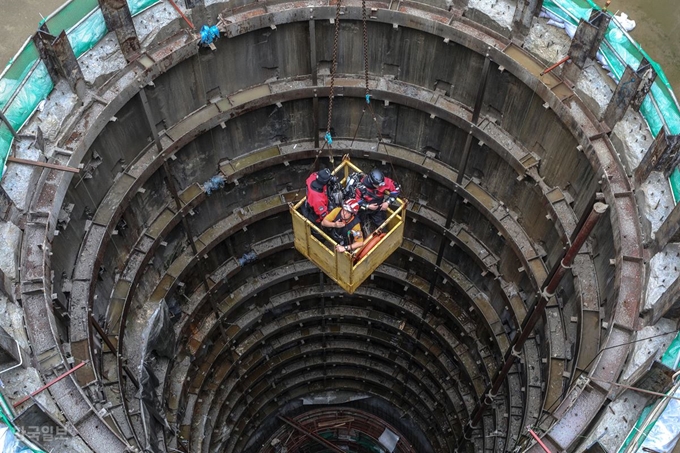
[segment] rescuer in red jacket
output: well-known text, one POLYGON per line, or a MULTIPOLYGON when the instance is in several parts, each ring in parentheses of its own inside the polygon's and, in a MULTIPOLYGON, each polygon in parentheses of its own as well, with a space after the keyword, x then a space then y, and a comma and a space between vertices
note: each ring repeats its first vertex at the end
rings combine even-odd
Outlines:
POLYGON ((306 181, 306 200, 303 212, 304 216, 318 226, 321 222, 328 213, 329 202, 327 192, 327 185, 331 179, 331 171, 328 169, 322 169, 311 174, 306 181))
POLYGON ((385 177, 381 170, 376 168, 372 170, 363 178, 356 190, 356 196, 363 211, 366 218, 370 219, 376 229, 387 219, 387 209, 397 198, 400 194, 400 187, 392 179, 385 177))

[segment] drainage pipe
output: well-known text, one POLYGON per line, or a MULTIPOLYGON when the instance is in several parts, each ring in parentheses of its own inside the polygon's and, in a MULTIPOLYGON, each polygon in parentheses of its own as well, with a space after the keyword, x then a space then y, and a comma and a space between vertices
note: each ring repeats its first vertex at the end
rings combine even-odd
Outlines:
POLYGON ((600 218, 608 208, 606 204, 599 202, 595 202, 585 221, 580 222, 581 226, 568 250, 564 254, 558 265, 553 268, 549 276, 549 281, 540 294, 540 298, 522 324, 522 329, 505 356, 505 363, 485 392, 484 396, 477 405, 464 431, 463 442, 471 439, 472 431, 480 421, 486 408, 490 406, 507 376, 515 361, 519 357, 524 344, 532 332, 536 324, 542 317, 549 301, 553 296, 562 278, 571 265, 574 259, 600 218))

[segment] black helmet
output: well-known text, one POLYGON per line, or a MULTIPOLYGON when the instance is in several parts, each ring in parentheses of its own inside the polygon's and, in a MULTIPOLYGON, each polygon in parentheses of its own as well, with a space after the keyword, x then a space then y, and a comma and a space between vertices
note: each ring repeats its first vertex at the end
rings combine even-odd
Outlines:
POLYGON ((329 169, 325 168, 320 170, 317 173, 317 181, 324 185, 325 185, 330 181, 331 177, 331 172, 329 169))
POLYGON ((376 168, 371 170, 369 174, 367 176, 367 181, 372 187, 376 188, 381 185, 384 184, 384 176, 382 172, 378 169, 376 168))

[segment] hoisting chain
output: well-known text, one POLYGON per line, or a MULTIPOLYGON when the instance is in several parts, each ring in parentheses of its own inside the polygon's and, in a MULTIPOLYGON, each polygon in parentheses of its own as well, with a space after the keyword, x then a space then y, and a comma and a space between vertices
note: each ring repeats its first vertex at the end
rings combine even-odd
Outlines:
POLYGON ((355 131, 350 147, 352 147, 356 139, 364 115, 366 111, 366 105, 370 103, 370 96, 368 72, 368 46, 367 23, 366 4, 366 0, 362 0, 362 11, 363 33, 363 52, 364 66, 365 88, 365 98, 366 104, 364 106, 355 131))
POLYGON ((370 103, 369 79, 368 72, 368 54, 369 50, 368 46, 367 23, 366 0, 362 0, 362 10, 363 32, 363 42, 364 62, 365 90, 365 94, 366 104, 370 103))
POLYGON ((338 0, 336 9, 333 52, 331 72, 328 119, 327 130, 325 136, 326 143, 329 148, 330 159, 333 163, 333 158, 331 150, 332 140, 331 132, 332 114, 334 95, 334 82, 337 63, 338 46, 340 23, 341 1, 338 0))

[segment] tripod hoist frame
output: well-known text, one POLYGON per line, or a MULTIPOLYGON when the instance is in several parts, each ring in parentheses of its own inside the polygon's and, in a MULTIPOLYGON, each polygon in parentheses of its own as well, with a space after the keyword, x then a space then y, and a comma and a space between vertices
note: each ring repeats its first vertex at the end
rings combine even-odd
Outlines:
MULTIPOLYGON (((364 246, 353 253, 335 251, 335 241, 300 213, 300 209, 305 201, 306 197, 296 203, 289 205, 292 221, 295 248, 317 266, 330 278, 351 295, 394 251, 400 247, 403 241, 403 235, 407 202, 399 198, 395 201, 398 206, 395 210, 388 208, 388 216, 385 222, 365 239, 364 246), (381 236, 375 233, 382 230, 385 234, 381 236), (323 243, 317 237, 323 238, 323 243), (332 244, 330 248, 325 244, 332 244)), ((341 183, 343 184, 351 172, 363 172, 350 162, 349 158, 345 157, 332 173, 338 176, 342 175, 341 183)))

